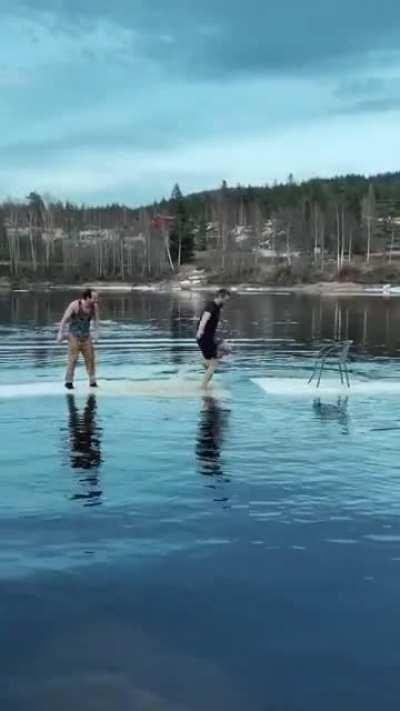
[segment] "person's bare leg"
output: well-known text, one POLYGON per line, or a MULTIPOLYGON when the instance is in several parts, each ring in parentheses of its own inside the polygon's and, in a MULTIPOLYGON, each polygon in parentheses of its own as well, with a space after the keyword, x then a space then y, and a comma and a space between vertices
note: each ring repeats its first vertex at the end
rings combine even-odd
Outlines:
POLYGON ((73 383, 75 370, 78 359, 79 353, 79 345, 77 340, 74 336, 70 335, 68 339, 68 362, 67 369, 65 377, 65 382, 67 387, 72 387, 73 383))
POLYGON ((208 386, 210 381, 213 376, 217 366, 218 360, 213 358, 208 361, 208 366, 204 377, 202 383, 202 388, 206 390, 208 386))
POLYGON ((81 351, 83 355, 87 371, 89 378, 90 385, 92 386, 96 384, 96 376, 95 353, 93 343, 90 337, 82 341, 81 347, 81 351))

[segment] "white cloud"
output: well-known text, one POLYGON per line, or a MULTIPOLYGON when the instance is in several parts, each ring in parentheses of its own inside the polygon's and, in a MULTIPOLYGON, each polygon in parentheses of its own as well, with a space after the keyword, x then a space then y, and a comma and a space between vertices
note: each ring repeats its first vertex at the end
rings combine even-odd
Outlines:
POLYGON ((76 152, 70 155, 65 154, 61 162, 27 170, 6 170, 0 167, 0 183, 7 185, 7 192, 21 197, 32 189, 55 194, 64 199, 94 201, 97 194, 108 194, 110 199, 127 199, 134 204, 169 194, 174 181, 178 181, 185 192, 215 187, 225 178, 229 184, 261 184, 283 179, 291 172, 299 179, 320 175, 326 176, 350 172, 370 173, 379 170, 393 170, 397 168, 396 157, 400 149, 400 136, 396 137, 397 115, 387 113, 378 124, 367 117, 344 117, 314 122, 299 129, 290 129, 267 140, 263 136, 213 141, 201 141, 178 149, 159 151, 116 151, 112 150, 76 152))

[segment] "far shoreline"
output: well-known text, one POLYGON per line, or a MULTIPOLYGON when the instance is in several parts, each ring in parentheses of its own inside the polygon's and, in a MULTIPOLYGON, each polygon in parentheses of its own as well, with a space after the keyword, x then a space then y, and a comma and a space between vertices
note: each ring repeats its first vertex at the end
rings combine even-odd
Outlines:
POLYGON ((376 284, 363 284, 352 282, 340 282, 336 281, 289 285, 262 285, 251 283, 228 284, 222 283, 190 284, 173 281, 150 282, 143 284, 134 284, 127 282, 84 281, 80 284, 72 283, 56 283, 40 281, 22 283, 18 285, 0 283, 0 293, 19 293, 80 291, 85 288, 90 287, 102 293, 136 293, 193 294, 212 293, 223 287, 237 294, 301 294, 318 295, 326 297, 345 296, 400 296, 400 286, 376 284))

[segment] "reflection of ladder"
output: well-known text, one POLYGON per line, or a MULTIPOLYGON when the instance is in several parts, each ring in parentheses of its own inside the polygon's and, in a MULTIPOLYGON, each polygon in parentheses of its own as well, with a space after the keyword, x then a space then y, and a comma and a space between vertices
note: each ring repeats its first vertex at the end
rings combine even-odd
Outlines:
POLYGON ((317 378, 317 387, 319 387, 323 370, 328 361, 332 361, 337 364, 342 384, 346 383, 349 388, 350 386, 350 381, 347 363, 348 363, 349 351, 353 341, 349 340, 337 341, 331 344, 324 346, 318 353, 311 376, 308 382, 311 383, 316 376, 317 378))

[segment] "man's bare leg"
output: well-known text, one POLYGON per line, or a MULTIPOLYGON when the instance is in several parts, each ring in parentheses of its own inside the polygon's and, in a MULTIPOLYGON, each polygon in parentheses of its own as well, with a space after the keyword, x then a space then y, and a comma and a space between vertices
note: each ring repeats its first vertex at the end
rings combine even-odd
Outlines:
POLYGON ((207 369, 204 377, 202 383, 202 388, 206 390, 210 381, 213 376, 217 366, 218 360, 213 358, 207 361, 206 360, 207 368, 207 369))

